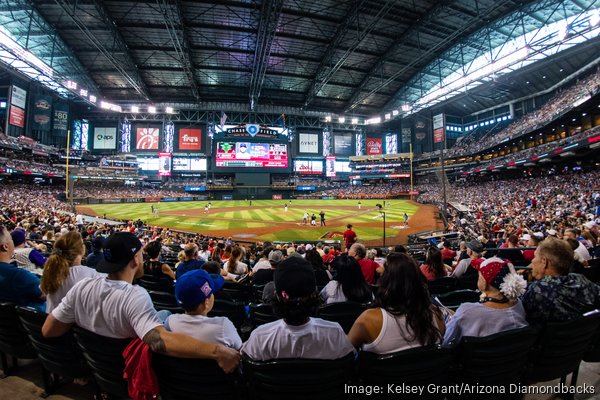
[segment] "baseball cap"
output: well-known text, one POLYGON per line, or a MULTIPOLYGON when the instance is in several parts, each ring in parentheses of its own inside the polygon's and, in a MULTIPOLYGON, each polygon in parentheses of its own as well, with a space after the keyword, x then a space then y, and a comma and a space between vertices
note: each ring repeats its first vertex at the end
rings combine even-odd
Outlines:
POLYGON ((193 309, 202 303, 214 293, 220 290, 224 284, 224 280, 222 276, 214 274, 209 274, 203 270, 193 270, 181 275, 177 280, 175 286, 175 295, 178 304, 185 309, 193 309))
POLYGON ((482 253, 484 250, 483 244, 480 241, 476 240, 472 240, 466 244, 468 248, 477 253, 482 253))
POLYGON ((528 234, 525 234, 519 239, 525 241, 529 241, 531 238, 532 237, 528 234))
POLYGON ((557 236, 557 231, 553 229, 548 229, 550 230, 547 230, 548 235, 551 236, 557 236))
POLYGON ((24 230, 20 229, 17 229, 13 231, 12 230, 11 235, 14 245, 14 246, 18 246, 24 243, 25 241, 26 235, 24 230))
POLYGON ((142 244, 138 238, 133 234, 129 232, 116 232, 107 238, 104 244, 103 258, 96 267, 97 272, 107 273, 111 273, 119 271, 130 262, 138 251, 142 248, 142 244))
POLYGON ((100 236, 96 236, 92 241, 91 243, 93 248, 98 250, 103 248, 104 242, 104 238, 103 238, 100 236))
POLYGON ((274 250, 270 252, 268 256, 268 261, 272 264, 276 265, 280 263, 283 259, 283 253, 279 250, 274 250))
POLYGON ((306 297, 316 292, 316 281, 312 265, 305 259, 298 257, 290 257, 282 261, 274 273, 274 280, 276 292, 284 298, 289 299, 306 297))

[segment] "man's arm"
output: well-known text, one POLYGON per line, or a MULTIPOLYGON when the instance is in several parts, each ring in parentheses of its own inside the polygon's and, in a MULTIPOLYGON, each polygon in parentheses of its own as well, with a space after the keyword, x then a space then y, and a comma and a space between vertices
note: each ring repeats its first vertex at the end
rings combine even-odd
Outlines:
POLYGON ((42 335, 45 337, 55 337, 62 336, 70 330, 73 325, 72 323, 64 323, 55 318, 52 314, 49 314, 44 323, 42 330, 42 335))
POLYGON ((184 334, 171 332, 167 331, 163 326, 157 326, 151 330, 144 336, 143 341, 155 352, 169 355, 169 356, 185 358, 202 358, 215 360, 218 364, 226 373, 230 373, 234 371, 240 362, 240 355, 238 351, 218 344, 202 342, 184 334))

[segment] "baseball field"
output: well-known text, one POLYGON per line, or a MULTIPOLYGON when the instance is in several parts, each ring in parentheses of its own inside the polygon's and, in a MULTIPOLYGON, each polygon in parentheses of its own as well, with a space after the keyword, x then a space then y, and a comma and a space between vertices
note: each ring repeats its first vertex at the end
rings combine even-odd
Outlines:
POLYGON ((441 223, 437 218, 437 210, 431 206, 426 206, 407 200, 387 200, 381 212, 376 204, 384 205, 384 200, 362 200, 359 208, 358 200, 253 200, 251 205, 246 199, 237 201, 212 201, 208 209, 208 201, 194 202, 140 203, 124 204, 109 204, 78 206, 78 211, 84 214, 122 220, 135 220, 139 218, 148 224, 184 231, 251 241, 309 241, 327 239, 339 240, 348 223, 352 223, 360 241, 370 245, 380 245, 383 241, 383 213, 385 213, 385 226, 386 244, 406 243, 407 234, 440 228, 441 223), (320 212, 325 214, 325 227, 320 224, 320 212), (316 226, 311 226, 310 221, 313 214, 316 218, 316 226), (408 215, 408 226, 404 224, 404 213, 408 215), (307 224, 302 220, 305 213, 309 215, 307 224), (158 208, 158 215, 152 213, 152 207, 158 208), (288 203, 287 212, 284 206, 288 203))

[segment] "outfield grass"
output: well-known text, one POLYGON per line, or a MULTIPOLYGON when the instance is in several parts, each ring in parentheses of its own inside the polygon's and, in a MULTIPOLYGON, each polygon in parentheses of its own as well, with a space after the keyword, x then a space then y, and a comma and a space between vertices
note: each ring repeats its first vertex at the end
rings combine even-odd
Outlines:
MULTIPOLYGON (((284 241, 301 240, 317 240, 327 232, 344 231, 347 223, 352 223, 360 240, 373 240, 382 238, 382 217, 375 205, 379 203, 383 204, 383 200, 362 200, 362 209, 358 210, 358 200, 292 200, 287 212, 283 211, 286 200, 253 200, 251 208, 248 201, 212 201, 210 213, 204 214, 204 208, 207 202, 140 203, 88 205, 97 215, 124 220, 134 220, 139 218, 151 225, 159 225, 179 230, 224 235, 224 231, 230 231, 234 237, 244 237, 254 240, 284 241), (313 227, 302 225, 302 217, 304 213, 315 214, 319 225, 319 214, 322 209, 326 213, 327 227, 313 227), (159 217, 154 217, 151 212, 151 205, 158 206, 160 213, 159 217), (165 214, 174 211, 173 215, 165 214)), ((385 208, 386 218, 386 238, 398 235, 398 230, 391 227, 402 225, 404 212, 411 216, 419 207, 404 200, 391 200, 390 207, 385 208)))

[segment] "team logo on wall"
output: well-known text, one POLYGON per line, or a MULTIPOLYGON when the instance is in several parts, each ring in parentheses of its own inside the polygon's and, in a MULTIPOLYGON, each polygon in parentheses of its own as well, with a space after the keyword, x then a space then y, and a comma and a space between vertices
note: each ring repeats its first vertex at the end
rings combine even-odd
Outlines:
POLYGON ((137 136, 136 149, 141 150, 158 150, 159 140, 159 128, 137 128, 137 136))
POLYGON ((201 129, 181 128, 179 136, 179 150, 201 150, 201 129))
POLYGON ((253 124, 250 124, 246 125, 246 130, 253 138, 260 130, 260 126, 258 125, 253 124))
POLYGON ((380 138, 367 138, 367 155, 375 155, 382 154, 382 139, 380 138))

